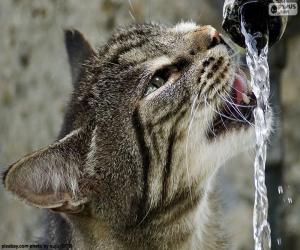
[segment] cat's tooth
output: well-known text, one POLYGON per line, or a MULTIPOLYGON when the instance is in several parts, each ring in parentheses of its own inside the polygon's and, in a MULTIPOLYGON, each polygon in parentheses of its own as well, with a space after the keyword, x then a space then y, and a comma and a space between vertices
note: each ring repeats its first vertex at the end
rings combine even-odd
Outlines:
POLYGON ((248 96, 244 93, 242 93, 242 98, 245 104, 249 104, 250 102, 250 100, 248 96))
POLYGON ((250 81, 247 81, 247 87, 248 93, 252 93, 253 91, 250 81))

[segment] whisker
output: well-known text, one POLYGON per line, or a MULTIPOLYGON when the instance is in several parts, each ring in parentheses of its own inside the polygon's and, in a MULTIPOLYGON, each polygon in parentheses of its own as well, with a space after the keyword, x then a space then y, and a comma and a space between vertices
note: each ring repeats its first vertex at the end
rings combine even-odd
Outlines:
POLYGON ((128 0, 129 5, 132 10, 133 10, 133 8, 132 1, 130 0, 128 0))
MULTIPOLYGON (((232 104, 233 106, 233 104, 238 107, 246 107, 244 108, 252 107, 256 107, 253 105, 243 105, 234 103, 234 101, 232 99, 230 94, 224 89, 221 91, 223 91, 227 94, 225 95, 229 97, 231 101, 230 101, 227 99, 225 100, 229 102, 228 103, 232 104)), ((220 93, 221 95, 221 93, 217 91, 219 95, 220 93)), ((224 100, 223 97, 222 99, 224 100)))
POLYGON ((227 126, 226 126, 222 116, 220 116, 221 121, 225 129, 228 131, 228 130, 227 126))
MULTIPOLYGON (((220 116, 221 121, 225 129, 228 130, 227 126, 226 126, 222 116, 220 116)), ((218 94, 218 91, 215 92, 218 94)), ((227 107, 227 104, 226 105, 227 107)))
POLYGON ((130 16, 135 23, 136 20, 131 11, 130 10, 128 11, 130 16))
MULTIPOLYGON (((231 110, 229 106, 228 107, 227 103, 231 104, 231 107, 241 116, 243 120, 247 122, 249 125, 254 127, 254 124, 253 124, 247 120, 245 116, 242 113, 236 106, 236 105, 233 101, 231 97, 228 95, 229 99, 230 97, 231 102, 225 97, 224 97, 219 93, 217 91, 218 96, 223 100, 225 101, 225 105, 226 105, 228 109, 235 118, 237 118, 233 112, 231 112, 231 110)), ((246 105, 245 107, 247 107, 246 105)))
POLYGON ((191 202, 192 200, 191 184, 189 172, 188 153, 188 149, 189 143, 190 133, 192 126, 193 122, 196 112, 195 112, 198 106, 198 103, 196 107, 196 103, 199 94, 197 94, 194 99, 192 103, 191 111, 189 120, 188 129, 187 139, 186 143, 185 152, 185 159, 187 175, 188 181, 189 191, 191 202))
POLYGON ((238 52, 237 50, 236 52, 230 55, 230 58, 236 57, 236 55, 240 54, 239 50, 238 52))
MULTIPOLYGON (((209 122, 207 117, 205 117, 205 121, 207 124, 209 130, 216 138, 216 135, 212 128, 212 124, 209 122)), ((204 98, 204 103, 206 109, 207 105, 208 102, 206 98, 204 98)))
POLYGON ((134 22, 136 21, 136 19, 133 14, 132 12, 134 12, 134 10, 131 0, 128 0, 129 5, 131 10, 129 10, 129 13, 134 22))
POLYGON ((211 104, 208 103, 210 102, 206 102, 211 109, 215 112, 221 116, 230 120, 240 122, 245 122, 243 120, 237 119, 236 119, 229 117, 222 113, 214 109, 211 104))
MULTIPOLYGON (((225 104, 230 113, 236 118, 238 119, 238 117, 236 117, 236 115, 232 112, 230 108, 227 104, 227 103, 232 105, 230 106, 240 115, 243 120, 247 122, 250 126, 255 126, 250 122, 249 122, 238 108, 237 108, 235 103, 233 102, 228 101, 228 99, 227 98, 222 96, 221 94, 217 92, 217 94, 221 99, 225 101, 225 104)), ((230 97, 229 98, 232 100, 230 97)))
MULTIPOLYGON (((244 92, 242 92, 234 87, 232 85, 231 88, 239 93, 244 94, 244 92)), ((247 97, 251 100, 255 100, 250 96, 247 97)), ((225 94, 231 95, 225 90, 223 90, 227 93, 225 94)))
POLYGON ((151 210, 151 209, 150 205, 149 208, 146 213, 144 217, 142 219, 137 226, 138 227, 142 224, 148 215, 151 210))

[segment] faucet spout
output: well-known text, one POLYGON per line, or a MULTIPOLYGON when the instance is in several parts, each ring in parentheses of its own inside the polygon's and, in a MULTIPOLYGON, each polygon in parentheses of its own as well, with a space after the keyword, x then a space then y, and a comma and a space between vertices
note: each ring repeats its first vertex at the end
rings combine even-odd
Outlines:
POLYGON ((266 45, 267 41, 269 46, 270 47, 279 40, 283 34, 286 27, 287 21, 287 16, 274 16, 269 14, 270 8, 270 4, 275 3, 285 3, 285 0, 226 0, 224 4, 223 13, 223 21, 222 26, 224 30, 228 33, 232 40, 240 46, 245 48, 245 39, 242 33, 242 25, 246 30, 246 32, 250 34, 254 37, 256 37, 256 45, 257 49, 262 49, 266 45))

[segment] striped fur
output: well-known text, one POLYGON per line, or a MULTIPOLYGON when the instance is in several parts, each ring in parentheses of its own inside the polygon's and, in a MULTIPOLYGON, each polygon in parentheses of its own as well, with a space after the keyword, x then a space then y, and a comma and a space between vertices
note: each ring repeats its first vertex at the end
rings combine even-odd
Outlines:
MULTIPOLYGON (((44 241, 53 243, 72 243, 75 249, 191 249, 220 250, 226 248, 226 242, 218 214, 218 204, 214 187, 214 178, 219 167, 243 147, 248 148, 251 143, 252 129, 232 130, 211 141, 207 135, 215 115, 214 110, 218 108, 222 102, 216 93, 229 91, 232 86, 236 64, 225 45, 213 40, 214 29, 210 26, 198 26, 193 23, 182 23, 172 28, 156 24, 139 24, 118 30, 104 46, 95 53, 78 31, 66 32, 68 47, 74 43, 82 45, 84 51, 79 58, 74 55, 69 55, 70 60, 81 61, 77 66, 71 61, 72 69, 76 74, 72 79, 76 79, 75 87, 59 138, 66 138, 59 141, 61 148, 70 146, 63 143, 68 138, 74 136, 74 131, 79 131, 85 135, 80 137, 74 146, 86 149, 78 155, 74 149, 68 153, 79 159, 72 165, 65 165, 66 177, 73 167, 81 171, 70 184, 80 191, 77 195, 84 198, 84 208, 77 210, 74 196, 65 189, 65 197, 69 197, 63 206, 57 203, 53 210, 62 212, 58 214, 53 214, 44 241), (175 65, 178 70, 177 75, 154 92, 145 96, 149 83, 157 71, 169 65, 175 65)), ((22 167, 15 172, 13 165, 5 174, 4 181, 8 190, 19 196, 11 187, 13 178, 22 174, 22 167)), ((54 155, 50 145, 45 154, 38 157, 61 157, 55 161, 64 161, 64 156, 54 155)), ((46 185, 45 190, 50 190, 51 181, 43 182, 41 177, 39 185, 46 185)), ((35 190, 28 190, 29 194, 38 195, 36 199, 42 199, 44 193, 34 194, 35 190)), ((72 45, 68 53, 76 53, 72 45)), ((54 177, 62 171, 50 173, 54 177)), ((55 180, 66 180, 62 177, 55 180)))

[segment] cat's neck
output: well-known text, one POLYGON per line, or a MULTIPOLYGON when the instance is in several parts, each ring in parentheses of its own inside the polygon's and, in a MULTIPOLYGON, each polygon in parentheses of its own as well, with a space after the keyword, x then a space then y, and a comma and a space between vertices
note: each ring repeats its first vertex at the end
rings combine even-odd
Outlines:
POLYGON ((143 227, 138 227, 134 229, 130 229, 120 232, 116 232, 112 230, 104 224, 89 217, 73 217, 71 220, 73 227, 73 245, 74 249, 131 249, 189 249, 206 250, 225 249, 224 239, 219 223, 217 204, 213 193, 206 193, 196 207, 178 219, 171 222, 166 217, 166 221, 160 220, 159 224, 153 223, 143 227))

